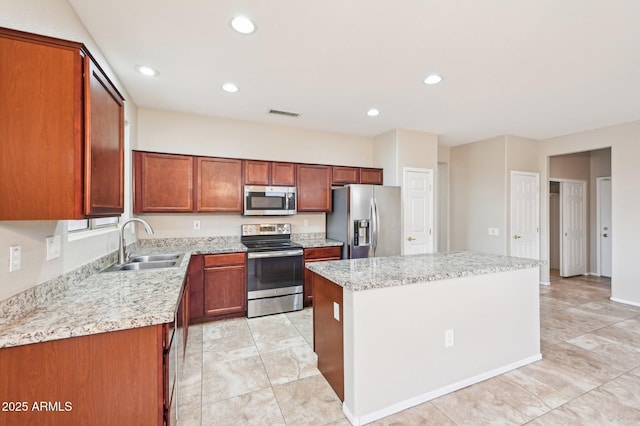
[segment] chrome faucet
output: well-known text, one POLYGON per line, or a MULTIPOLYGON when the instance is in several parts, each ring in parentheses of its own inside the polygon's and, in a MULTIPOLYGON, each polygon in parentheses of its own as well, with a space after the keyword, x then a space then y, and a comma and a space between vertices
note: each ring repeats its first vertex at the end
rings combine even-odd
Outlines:
POLYGON ((152 227, 145 220, 138 218, 132 218, 125 221, 122 225, 120 229, 119 251, 118 256, 118 264, 124 264, 126 260, 127 256, 125 250, 125 245, 124 230, 127 224, 134 222, 139 222, 143 224, 146 232, 150 235, 154 233, 152 227))

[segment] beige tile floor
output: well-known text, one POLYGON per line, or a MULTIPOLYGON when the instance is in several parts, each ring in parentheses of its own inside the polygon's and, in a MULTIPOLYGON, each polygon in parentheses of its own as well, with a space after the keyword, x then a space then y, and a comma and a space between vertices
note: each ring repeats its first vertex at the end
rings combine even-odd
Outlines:
MULTIPOLYGON (((542 360, 401 412, 373 423, 378 425, 640 425, 640 308, 610 302, 610 280, 590 277, 555 280, 552 285, 540 287, 542 360)), ((312 349, 312 310, 307 309, 298 312, 251 319, 235 319, 190 326, 185 366, 179 389, 180 411, 179 425, 349 425, 342 412, 340 401, 317 369, 317 359, 312 349)))

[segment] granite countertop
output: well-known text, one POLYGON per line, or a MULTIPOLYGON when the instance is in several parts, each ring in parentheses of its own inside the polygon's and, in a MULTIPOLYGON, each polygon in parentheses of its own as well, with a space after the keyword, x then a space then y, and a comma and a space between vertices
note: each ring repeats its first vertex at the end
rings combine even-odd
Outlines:
POLYGON ((440 253, 345 260, 308 263, 307 268, 348 290, 357 291, 434 281, 538 267, 543 261, 505 256, 470 252, 445 252, 440 253))
POLYGON ((299 244, 304 248, 332 247, 335 246, 342 246, 343 244, 342 242, 330 239, 320 238, 313 239, 293 239, 292 241, 299 244))
POLYGON ((168 253, 185 253, 180 265, 174 268, 138 271, 119 271, 93 274, 53 297, 45 306, 39 307, 17 320, 0 328, 0 348, 15 346, 92 334, 161 324, 173 321, 180 293, 186 274, 191 254, 210 254, 240 252, 247 251, 243 244, 232 242, 146 247, 131 254, 168 253))

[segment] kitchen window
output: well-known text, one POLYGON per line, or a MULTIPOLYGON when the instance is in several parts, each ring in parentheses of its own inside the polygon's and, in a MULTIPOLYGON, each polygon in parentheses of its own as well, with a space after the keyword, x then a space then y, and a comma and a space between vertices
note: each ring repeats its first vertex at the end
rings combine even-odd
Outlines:
POLYGON ((71 220, 67 221, 68 240, 71 241, 76 240, 111 231, 116 230, 120 219, 120 215, 115 217, 99 218, 93 219, 71 220))

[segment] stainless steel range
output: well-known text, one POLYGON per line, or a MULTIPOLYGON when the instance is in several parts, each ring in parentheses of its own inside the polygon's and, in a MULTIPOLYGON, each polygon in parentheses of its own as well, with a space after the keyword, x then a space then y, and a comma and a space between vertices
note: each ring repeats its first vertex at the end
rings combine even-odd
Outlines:
POLYGON ((249 318, 272 314, 299 310, 303 309, 303 251, 301 246, 291 241, 291 224, 247 224, 242 226, 241 242, 248 248, 247 261, 247 289, 248 293, 247 314, 249 318))

